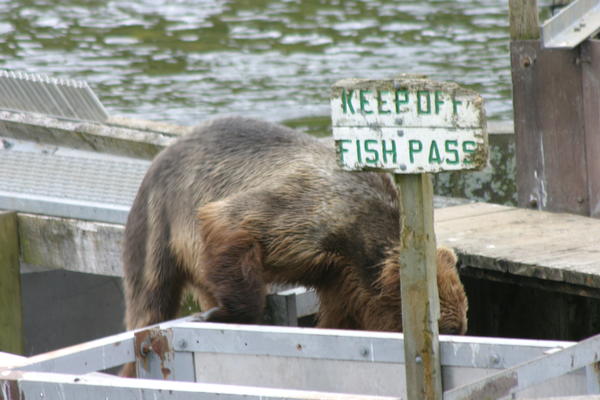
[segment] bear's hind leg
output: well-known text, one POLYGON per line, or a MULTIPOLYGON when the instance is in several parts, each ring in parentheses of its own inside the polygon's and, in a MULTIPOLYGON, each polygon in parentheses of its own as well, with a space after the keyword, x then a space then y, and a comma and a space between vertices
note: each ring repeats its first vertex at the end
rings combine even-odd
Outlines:
POLYGON ((138 276, 127 278, 135 282, 125 283, 129 288, 126 292, 126 315, 125 320, 127 329, 129 330, 151 325, 175 318, 179 309, 184 283, 184 278, 179 269, 175 260, 167 249, 161 256, 159 261, 148 267, 138 276))
POLYGON ((198 318, 213 322, 252 323, 260 322, 264 313, 266 289, 262 276, 262 265, 258 243, 238 243, 218 254, 212 254, 206 258, 209 266, 206 276, 207 282, 204 282, 210 289, 217 302, 217 306, 206 311, 198 318))
POLYGON ((212 322, 250 323, 261 322, 265 306, 266 289, 263 274, 262 252, 260 243, 242 228, 234 228, 222 222, 223 220, 217 213, 205 212, 201 212, 203 239, 203 252, 204 280, 203 284, 216 302, 216 307, 206 311, 206 313, 199 315, 200 319, 212 322))

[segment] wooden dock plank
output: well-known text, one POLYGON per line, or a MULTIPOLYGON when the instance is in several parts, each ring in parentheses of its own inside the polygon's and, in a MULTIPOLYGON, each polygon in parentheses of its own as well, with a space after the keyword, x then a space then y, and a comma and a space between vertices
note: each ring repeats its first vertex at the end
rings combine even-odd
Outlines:
POLYGON ((496 213, 510 212, 516 210, 512 207, 488 203, 468 203, 466 204, 436 209, 435 210, 435 216, 436 222, 445 222, 449 221, 460 220, 464 218, 481 216, 496 213))
MULTIPOLYGON (((600 292, 600 220, 576 215, 545 212, 481 203, 474 203, 435 210, 435 220, 437 243, 455 248, 463 264, 469 267, 515 277, 532 278, 583 286, 600 292)), ((121 276, 120 246, 124 229, 122 225, 90 222, 71 219, 23 214, 19 214, 19 219, 22 261, 33 266, 59 268, 104 275, 121 276)))
POLYGON ((542 212, 533 210, 510 208, 505 212, 498 212, 498 206, 481 204, 477 206, 478 212, 466 217, 467 213, 463 208, 470 206, 459 206, 436 210, 436 231, 439 243, 454 247, 463 257, 463 261, 474 267, 507 273, 513 275, 558 281, 600 289, 600 220, 569 214, 542 212))

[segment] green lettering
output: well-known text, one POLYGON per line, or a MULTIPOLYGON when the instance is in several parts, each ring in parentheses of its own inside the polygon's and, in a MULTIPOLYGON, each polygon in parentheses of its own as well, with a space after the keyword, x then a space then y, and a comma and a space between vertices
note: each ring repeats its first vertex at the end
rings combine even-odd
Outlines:
POLYGON ((362 159, 361 146, 360 140, 356 140, 356 145, 357 157, 358 163, 362 163, 362 159))
POLYGON ((457 149, 458 147, 458 141, 456 140, 446 140, 445 143, 445 150, 447 154, 451 154, 454 156, 453 159, 446 157, 446 163, 450 164, 451 165, 455 165, 459 163, 459 153, 457 149))
POLYGON ((383 99, 382 97, 382 93, 390 94, 389 93, 391 92, 387 91, 379 91, 378 89, 377 93, 378 113, 381 114, 390 114, 392 110, 384 109, 384 105, 388 104, 387 100, 383 99))
POLYGON ((410 162, 414 164, 414 154, 422 151, 422 142, 418 140, 409 140, 409 154, 410 162))
POLYGON ((435 140, 432 140, 429 152, 429 163, 434 163, 441 164, 442 160, 440 156, 440 155, 437 143, 435 140))
POLYGON ((444 100, 443 102, 441 99, 442 92, 436 90, 434 93, 434 97, 435 113, 438 114, 439 114, 440 110, 440 105, 444 104, 444 100))
POLYGON ((353 107, 352 103, 352 99, 354 90, 349 90, 347 93, 345 89, 342 89, 342 107, 344 114, 348 113, 348 111, 353 114, 355 113, 354 107, 353 107))
POLYGON ((387 155, 390 154, 392 155, 392 163, 395 165, 397 162, 396 144, 394 140, 391 140, 391 150, 387 150, 386 145, 386 141, 382 139, 382 151, 384 164, 388 162, 387 155))
POLYGON ((452 100, 453 106, 453 113, 456 114, 457 114, 457 110, 459 105, 462 105, 462 101, 456 100, 453 96, 452 100))
POLYGON ((418 91, 417 92, 417 110, 418 114, 430 114, 431 112, 431 105, 430 92, 427 90, 420 90, 418 91), (422 96, 425 96, 426 102, 427 107, 424 109, 423 107, 422 96))
POLYGON ((475 152, 476 146, 476 142, 472 141, 464 141, 462 145, 463 152, 465 153, 465 157, 464 162, 466 164, 472 164, 473 160, 469 156, 475 152))
POLYGON ((372 92, 369 90, 360 89, 359 91, 360 107, 361 113, 366 114, 371 114, 374 112, 371 110, 369 110, 365 107, 369 105, 369 102, 365 95, 366 94, 372 92))
POLYGON ((344 144, 349 143, 353 142, 352 141, 348 139, 342 139, 336 141, 337 149, 337 154, 340 162, 343 163, 344 159, 344 153, 346 153, 350 150, 344 148, 344 144))
POLYGON ((364 148, 366 153, 372 154, 372 158, 366 157, 365 159, 366 163, 373 164, 377 164, 379 161, 379 155, 376 149, 370 148, 369 145, 373 144, 377 144, 377 140, 371 139, 367 139, 364 143, 364 148))
POLYGON ((408 104, 409 100, 409 94, 408 90, 402 89, 400 90, 396 90, 395 93, 395 109, 396 113, 400 113, 401 111, 401 106, 405 104, 408 104), (402 94, 402 98, 400 97, 402 94))

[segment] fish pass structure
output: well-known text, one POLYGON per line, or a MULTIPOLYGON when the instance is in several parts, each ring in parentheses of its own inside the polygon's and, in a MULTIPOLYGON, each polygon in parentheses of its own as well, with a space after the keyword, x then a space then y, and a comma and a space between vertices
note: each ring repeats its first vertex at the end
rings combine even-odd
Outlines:
MULTIPOLYGON (((403 334, 391 333, 205 323, 199 323, 188 317, 139 330, 127 332, 20 360, 17 365, 0 367, 0 400, 47 399, 199 399, 205 398, 248 399, 330 399, 405 398, 403 334), (122 378, 100 372, 135 360, 140 379, 122 378)), ((596 363, 600 354, 600 335, 579 343, 488 338, 440 336, 440 351, 443 379, 444 399, 466 399, 533 398, 598 393, 598 369, 596 363)))
MULTIPOLYGON (((16 361, 0 362, 0 400, 15 399, 189 399, 210 398, 331 399, 389 397, 406 398, 404 336, 399 333, 384 333, 199 323, 184 319, 117 335, 16 361), (125 379, 100 372, 135 361, 140 379, 125 379)), ((439 336, 439 351, 444 399, 539 398, 561 396, 577 396, 600 393, 599 375, 600 335, 578 343, 488 338, 439 336)), ((143 126, 124 126, 112 118, 106 118, 101 109, 92 115, 74 114, 64 115, 37 107, 31 109, 11 103, 0 105, 4 135, 21 139, 68 145, 84 150, 105 151, 109 149, 120 156, 150 158, 184 131, 158 132, 143 126), (26 111, 27 125, 18 111, 26 111)), ((3 73, 1 85, 10 85, 20 81, 19 88, 24 90, 27 105, 42 92, 53 98, 55 89, 68 100, 82 97, 94 108, 95 101, 85 87, 67 85, 42 78, 25 79, 23 75, 9 75, 3 73), (31 88, 44 89, 31 97, 31 88)), ((526 71, 538 71, 532 65, 552 65, 517 49, 529 43, 517 43, 512 46, 517 50, 514 66, 526 71)), ((584 78, 592 77, 596 40, 589 40, 576 65, 583 70, 584 78)), ((431 161, 441 160, 434 151, 416 143, 410 149, 415 155, 428 153, 431 161)), ((442 147, 450 156, 459 149, 468 153, 472 148, 463 142, 459 148, 447 141, 442 147)), ((560 271, 560 281, 575 271, 586 278, 593 274, 570 267, 560 271)), ((384 113, 391 110, 391 102, 369 103, 364 97, 361 107, 377 104, 384 113)), ((282 308, 286 311, 300 309, 294 293, 282 308)), ((67 217, 90 219, 88 208, 81 207, 81 215, 71 215, 73 207, 69 207, 67 217)), ((578 208, 587 207, 596 199, 582 200, 574 197, 578 208)), ((102 232, 115 232, 117 238, 121 227, 104 225, 102 232)), ((535 274, 541 269, 524 268, 520 264, 513 270, 535 274)), ((589 113, 585 107, 586 126, 598 126, 590 123, 597 114, 589 113)), ((434 108, 442 104, 433 91, 429 105, 434 108)), ((536 77, 518 75, 514 80, 536 81, 536 77)), ((589 85, 572 85, 583 88, 585 97, 592 92, 589 85)), ((517 120, 517 131, 522 128, 519 123, 537 120, 525 118, 517 120)), ((34 199, 28 207, 48 206, 34 199)), ((71 102, 56 104, 59 109, 70 107, 71 102)), ((12 201, 10 208, 17 209, 23 202, 12 201)), ((19 252, 15 251, 14 264, 18 264, 19 252)), ((363 147, 367 152, 373 149, 365 142, 363 147)), ((113 209, 101 217, 114 216, 113 209)), ((537 146, 519 146, 535 151, 537 146)), ((116 216, 114 222, 122 221, 122 214, 116 216)), ((10 231, 17 231, 16 224, 11 224, 10 231)), ((26 215, 23 220, 40 218, 26 215)), ((382 147, 382 158, 388 154, 382 147)), ((105 269, 108 263, 97 263, 105 269)), ((68 221, 77 226, 80 221, 68 221)), ((535 168, 521 168, 533 172, 535 168)))

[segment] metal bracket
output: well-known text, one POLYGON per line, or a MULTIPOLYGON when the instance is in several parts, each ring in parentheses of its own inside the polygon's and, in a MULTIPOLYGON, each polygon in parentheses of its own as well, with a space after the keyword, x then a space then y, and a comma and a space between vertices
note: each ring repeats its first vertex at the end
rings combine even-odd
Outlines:
MULTIPOLYGON (((161 329, 157 327, 139 331, 135 333, 135 345, 137 368, 137 376, 141 378, 150 379, 176 380, 183 381, 194 381, 193 354, 189 352, 175 352, 173 344, 173 333, 172 329, 161 329)), ((186 347, 184 342, 178 344, 179 347, 186 347)))
POLYGON ((541 28, 542 36, 543 48, 573 48, 600 30, 600 0, 576 0, 556 15, 544 23, 541 28))

